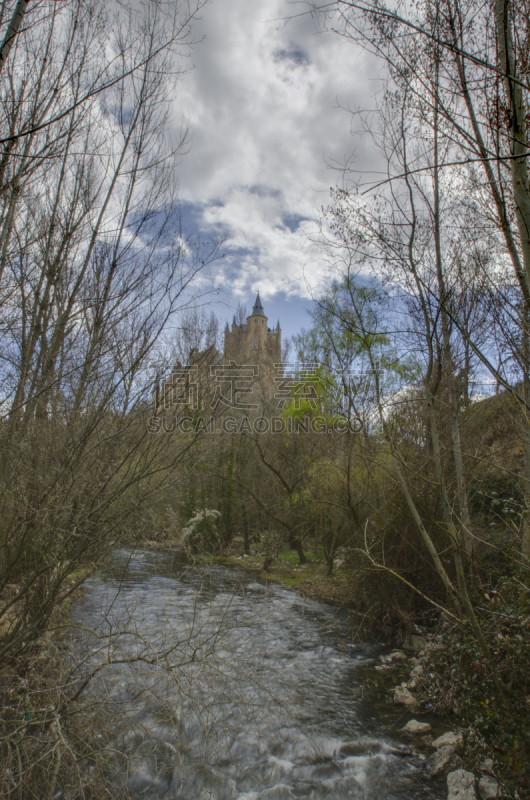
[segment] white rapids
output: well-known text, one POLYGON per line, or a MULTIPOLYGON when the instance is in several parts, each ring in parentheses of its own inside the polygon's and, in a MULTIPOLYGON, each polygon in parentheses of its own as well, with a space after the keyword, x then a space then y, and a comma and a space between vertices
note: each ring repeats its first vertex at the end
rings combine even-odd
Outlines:
POLYGON ((107 760, 118 799, 128 791, 132 797, 166 800, 412 800, 437 800, 445 796, 443 784, 430 785, 423 773, 421 758, 408 755, 396 727, 362 696, 362 671, 379 653, 377 645, 344 646, 351 639, 347 616, 328 604, 308 601, 283 587, 257 582, 244 573, 213 567, 189 568, 175 562, 171 554, 119 549, 101 574, 88 582, 83 598, 74 609, 74 619, 89 632, 75 634, 86 653, 85 669, 112 662, 100 670, 87 691, 88 698, 107 701, 101 706, 109 722, 103 726, 107 760))

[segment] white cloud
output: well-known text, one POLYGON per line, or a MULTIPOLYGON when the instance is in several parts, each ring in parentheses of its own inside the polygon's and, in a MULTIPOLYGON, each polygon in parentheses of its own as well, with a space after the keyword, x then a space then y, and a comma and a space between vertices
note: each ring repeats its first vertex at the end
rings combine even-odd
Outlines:
POLYGON ((312 20, 305 16, 285 24, 273 20, 288 16, 294 8, 284 0, 260 0, 260 4, 242 0, 215 0, 203 10, 203 19, 196 32, 206 37, 193 51, 194 69, 183 78, 175 108, 175 126, 183 113, 191 121, 192 150, 183 160, 179 171, 181 200, 199 210, 203 227, 218 226, 226 233, 224 274, 230 275, 232 292, 245 296, 259 288, 266 299, 279 291, 288 295, 308 296, 303 270, 306 260, 303 231, 317 216, 320 206, 328 203, 330 188, 341 176, 327 168, 326 161, 343 162, 356 148, 360 167, 366 168, 374 157, 368 139, 350 136, 350 118, 337 104, 353 107, 371 105, 370 94, 377 90, 378 62, 332 34, 317 34, 312 20))

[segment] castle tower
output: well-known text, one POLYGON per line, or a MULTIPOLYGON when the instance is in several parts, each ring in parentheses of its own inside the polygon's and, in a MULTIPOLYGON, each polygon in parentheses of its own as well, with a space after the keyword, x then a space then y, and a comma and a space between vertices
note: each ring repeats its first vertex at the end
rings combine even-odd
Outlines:
POLYGON ((271 403, 275 400, 276 380, 281 359, 281 331, 279 319, 275 328, 268 328, 268 321, 258 292, 251 314, 247 318, 246 323, 238 324, 234 315, 231 327, 227 321, 224 332, 224 351, 221 355, 213 345, 200 353, 196 348, 191 351, 188 365, 183 367, 179 361, 161 386, 157 386, 153 395, 153 405, 156 413, 173 407, 178 399, 179 406, 191 402, 188 397, 191 385, 196 386, 199 378, 197 396, 204 398, 213 397, 215 388, 212 382, 212 367, 232 367, 233 362, 239 367, 258 366, 260 370, 253 370, 252 402, 259 400, 261 404, 271 403))
POLYGON ((246 324, 237 325, 235 317, 230 331, 227 324, 225 331, 225 341, 224 360, 231 359, 240 364, 257 364, 264 367, 270 367, 281 362, 281 330, 279 320, 275 329, 268 328, 268 319, 266 315, 258 292, 251 314, 247 318, 246 324))
POLYGON ((267 336, 268 329, 267 324, 268 320, 264 312, 258 291, 251 315, 247 317, 247 341, 255 355, 257 350, 261 356, 266 352, 267 336))

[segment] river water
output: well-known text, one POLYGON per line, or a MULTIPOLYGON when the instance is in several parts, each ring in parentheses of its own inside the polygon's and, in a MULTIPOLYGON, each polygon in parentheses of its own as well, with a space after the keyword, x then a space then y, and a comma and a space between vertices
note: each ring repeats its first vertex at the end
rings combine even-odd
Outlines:
POLYGON ((351 628, 346 614, 325 603, 309 601, 281 586, 259 582, 244 572, 214 567, 186 567, 170 553, 117 549, 104 570, 88 582, 83 598, 73 609, 88 667, 99 671, 87 690, 87 698, 102 703, 104 748, 117 799, 128 791, 133 797, 166 800, 350 800, 439 800, 446 795, 443 784, 431 784, 422 771, 422 755, 405 756, 395 752, 407 742, 398 729, 411 717, 380 707, 362 694, 367 671, 382 649, 373 643, 351 645, 351 628))

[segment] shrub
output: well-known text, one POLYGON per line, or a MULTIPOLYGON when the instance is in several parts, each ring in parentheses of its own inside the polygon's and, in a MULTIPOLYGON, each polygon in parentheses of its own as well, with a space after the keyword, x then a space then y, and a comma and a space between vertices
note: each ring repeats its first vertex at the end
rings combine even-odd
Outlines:
POLYGON ((218 529, 218 522, 221 515, 219 511, 211 509, 204 509, 195 514, 190 520, 188 524, 182 531, 182 541, 185 548, 191 553, 196 554, 203 552, 216 553, 221 551, 222 547, 222 540, 220 531, 218 529))

